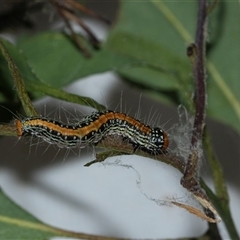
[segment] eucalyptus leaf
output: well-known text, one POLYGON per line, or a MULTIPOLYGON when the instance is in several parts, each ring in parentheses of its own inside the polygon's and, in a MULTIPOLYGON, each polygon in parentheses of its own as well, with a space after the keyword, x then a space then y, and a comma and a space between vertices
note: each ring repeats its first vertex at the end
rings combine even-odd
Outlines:
POLYGON ((0 206, 1 204, 0 213, 0 239, 44 239, 52 237, 58 235, 51 231, 47 226, 43 224, 33 216, 26 212, 6 197, 0 189, 0 206), (46 226, 46 228, 43 227, 46 226))
POLYGON ((119 56, 107 50, 101 50, 92 52, 92 58, 90 59, 84 57, 65 34, 52 32, 46 32, 48 33, 43 33, 19 42, 17 46, 21 49, 28 60, 31 67, 42 82, 55 87, 61 87, 83 77, 98 73, 102 73, 117 68, 121 66, 130 64, 136 60, 119 56))
MULTIPOLYGON (((79 239, 93 239, 94 236, 89 234, 79 233, 64 230, 46 225, 24 210, 16 204, 9 199, 0 188, 0 206, 1 204, 0 213, 0 239, 31 239, 29 240, 36 239, 48 239, 52 237, 56 237, 58 236, 65 237, 69 237, 79 239)), ((97 237, 100 239, 106 239, 103 237, 97 237)))
POLYGON ((1 53, 0 56, 0 62, 2 82, 1 90, 2 92, 2 104, 7 105, 15 103, 15 107, 17 106, 16 102, 18 102, 18 97, 24 97, 22 96, 17 96, 16 92, 13 89, 17 90, 17 86, 14 87, 14 83, 13 78, 16 74, 16 72, 10 72, 16 70, 21 76, 24 80, 26 89, 30 92, 32 97, 37 97, 42 94, 45 94, 50 96, 57 97, 60 99, 76 103, 87 106, 90 106, 99 110, 104 109, 104 107, 99 104, 92 99, 84 96, 79 96, 75 95, 65 92, 58 88, 55 88, 46 84, 36 77, 35 70, 30 67, 29 61, 23 53, 18 47, 3 39, 2 41, 6 50, 10 56, 10 59, 7 60, 1 53), (11 70, 8 66, 12 64, 18 67, 11 70))
MULTIPOLYGON (((158 94, 169 92, 173 96, 172 101, 178 104, 188 105, 192 100, 194 86, 190 61, 186 57, 186 47, 193 41, 196 29, 197 9, 197 1, 191 2, 147 1, 137 3, 132 1, 121 1, 121 9, 115 26, 112 30, 106 44, 106 48, 113 52, 122 56, 127 56, 141 61, 142 67, 138 66, 121 69, 119 69, 119 73, 123 75, 128 80, 142 86, 146 89, 158 92, 158 94)), ((209 23, 210 27, 209 36, 209 40, 210 46, 207 57, 207 86, 208 100, 207 115, 240 131, 240 96, 239 92, 240 86, 240 73, 238 67, 240 56, 239 51, 237 47, 240 41, 240 31, 239 27, 240 17, 239 1, 223 1, 218 4, 209 17, 209 23)))
POLYGON ((208 116, 210 116, 221 122, 224 122, 240 132, 240 73, 239 69, 240 53, 238 46, 240 41, 240 30, 239 26, 240 20, 240 16, 239 1, 224 2, 219 2, 218 7, 213 12, 209 19, 210 27, 210 38, 209 36, 210 47, 208 57, 208 65, 207 63, 209 77, 208 80, 208 116))

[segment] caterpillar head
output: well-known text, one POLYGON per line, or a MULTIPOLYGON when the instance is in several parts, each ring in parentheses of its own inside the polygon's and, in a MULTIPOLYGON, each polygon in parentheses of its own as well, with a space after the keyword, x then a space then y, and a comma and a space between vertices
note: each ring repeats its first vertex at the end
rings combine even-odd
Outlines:
POLYGON ((151 132, 151 136, 150 140, 153 145, 153 151, 158 153, 162 153, 166 152, 169 144, 169 139, 167 133, 162 130, 163 129, 156 127, 158 128, 153 128, 151 132))

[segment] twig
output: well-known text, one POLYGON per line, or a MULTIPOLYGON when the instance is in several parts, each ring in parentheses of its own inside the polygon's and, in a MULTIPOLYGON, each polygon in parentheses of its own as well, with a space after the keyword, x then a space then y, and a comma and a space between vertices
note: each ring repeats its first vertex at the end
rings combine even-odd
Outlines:
POLYGON ((71 33, 71 35, 78 48, 81 50, 85 57, 89 58, 91 57, 91 53, 84 47, 80 40, 78 35, 76 34, 71 25, 68 18, 65 14, 65 13, 58 4, 55 0, 51 0, 52 3, 55 7, 60 15, 63 19, 69 29, 71 33))
POLYGON ((205 214, 208 216, 221 220, 218 214, 205 192, 202 188, 199 181, 199 163, 202 156, 202 141, 203 131, 205 123, 205 107, 206 103, 205 62, 205 47, 207 16, 207 5, 206 0, 199 0, 197 27, 195 44, 193 44, 187 49, 187 53, 191 60, 193 64, 193 73, 195 85, 195 113, 193 129, 192 133, 191 142, 190 152, 184 173, 181 182, 182 186, 192 193, 195 198, 199 201, 204 208, 205 214))
POLYGON ((25 112, 27 115, 28 116, 37 116, 38 114, 35 109, 27 93, 24 82, 16 65, 12 59, 2 41, 0 39, 0 50, 2 53, 7 62, 12 76, 14 80, 14 84, 18 95, 25 112))
POLYGON ((202 184, 215 206, 222 217, 231 239, 239 239, 238 233, 231 215, 229 207, 229 198, 225 181, 223 174, 223 172, 219 162, 218 161, 215 157, 214 153, 211 147, 210 148, 211 144, 210 137, 207 133, 207 131, 206 131, 204 144, 205 146, 206 152, 211 169, 216 193, 216 196, 209 192, 209 188, 203 183, 202 184))
POLYGON ((3 136, 17 136, 17 130, 15 125, 13 124, 0 124, 0 135, 3 136))
POLYGON ((96 160, 93 161, 86 164, 85 166, 89 166, 95 163, 104 161, 107 157, 115 156, 125 154, 134 154, 154 159, 155 160, 160 161, 172 166, 177 169, 181 172, 183 173, 185 168, 185 164, 183 160, 184 159, 177 158, 177 157, 170 154, 160 154, 152 155, 140 149, 135 150, 134 152, 133 149, 132 144, 126 141, 123 141, 123 139, 117 135, 110 135, 105 138, 99 143, 97 145, 98 149, 99 148, 107 149, 109 151, 101 153, 96 156, 96 160))
POLYGON ((199 0, 199 5, 198 16, 196 38, 195 43, 193 46, 193 54, 194 54, 192 59, 193 63, 193 71, 195 86, 195 104, 196 106, 194 123, 191 141, 191 152, 189 156, 183 178, 181 180, 181 184, 191 192, 196 192, 201 188, 198 179, 199 158, 201 157, 201 151, 203 130, 205 123, 205 104, 206 100, 205 85, 205 68, 204 64, 205 56, 205 37, 206 27, 207 9, 206 0, 199 0))
POLYGON ((96 18, 97 19, 98 19, 108 24, 110 24, 110 20, 103 16, 98 13, 95 12, 87 8, 81 4, 77 2, 76 2, 73 0, 70 0, 66 1, 62 1, 63 4, 67 7, 71 9, 76 9, 83 12, 84 13, 96 18))
POLYGON ((66 17, 75 21, 79 24, 79 26, 83 28, 88 35, 89 39, 89 40, 96 49, 98 49, 100 45, 100 42, 99 41, 93 33, 83 21, 81 21, 81 19, 77 17, 73 14, 66 10, 62 10, 63 13, 66 17))

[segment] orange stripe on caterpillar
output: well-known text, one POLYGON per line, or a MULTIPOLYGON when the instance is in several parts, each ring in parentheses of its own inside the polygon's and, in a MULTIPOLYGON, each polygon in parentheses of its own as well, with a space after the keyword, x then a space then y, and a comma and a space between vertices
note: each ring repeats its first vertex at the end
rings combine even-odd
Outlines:
POLYGON ((104 111, 100 112, 95 112, 90 115, 85 117, 75 124, 66 125, 60 122, 44 117, 39 116, 26 118, 22 120, 15 120, 18 136, 31 135, 38 137, 51 144, 56 144, 60 147, 72 148, 75 147, 84 147, 87 145, 96 144, 101 141, 105 137, 111 135, 119 135, 133 144, 134 149, 139 148, 154 154, 166 152, 169 144, 169 140, 166 132, 159 128, 152 128, 129 116, 123 113, 111 111, 104 111))

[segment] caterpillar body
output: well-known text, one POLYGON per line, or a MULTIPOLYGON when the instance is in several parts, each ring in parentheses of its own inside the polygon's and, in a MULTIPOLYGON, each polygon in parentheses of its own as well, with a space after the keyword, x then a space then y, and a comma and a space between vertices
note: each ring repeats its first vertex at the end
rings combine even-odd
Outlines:
POLYGON ((135 149, 139 148, 150 153, 159 154, 166 152, 169 144, 169 140, 166 132, 165 132, 160 128, 153 128, 140 122, 140 121, 123 113, 108 110, 106 111, 94 112, 90 115, 85 117, 74 124, 67 125, 57 121, 42 116, 30 117, 21 120, 17 119, 15 122, 18 136, 31 135, 42 139, 46 142, 57 145, 64 148, 72 148, 77 147, 82 148, 88 145, 93 145, 98 143, 107 136, 112 135, 118 135, 132 143, 135 149))

